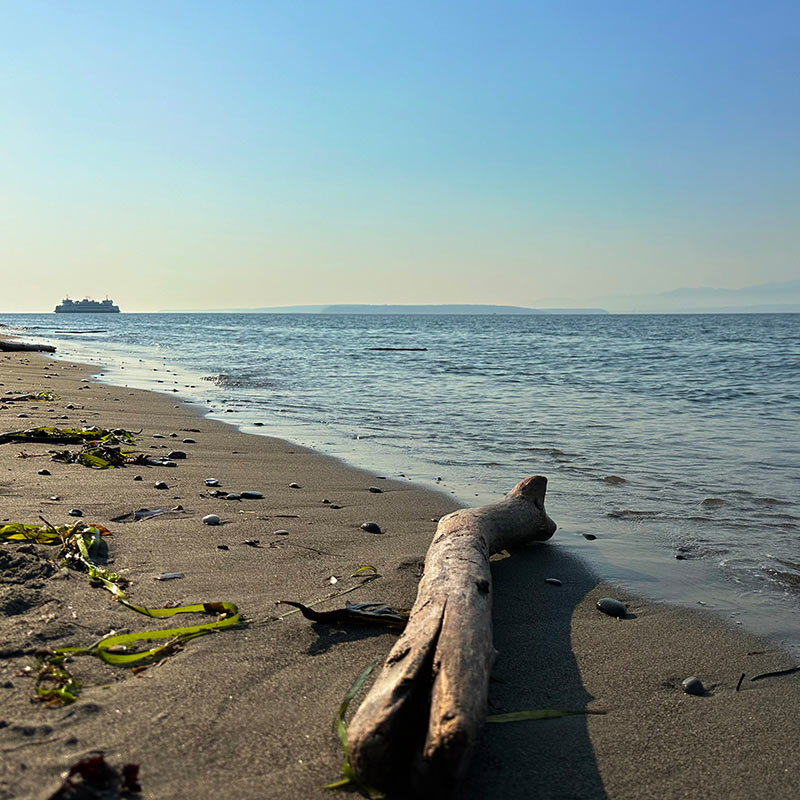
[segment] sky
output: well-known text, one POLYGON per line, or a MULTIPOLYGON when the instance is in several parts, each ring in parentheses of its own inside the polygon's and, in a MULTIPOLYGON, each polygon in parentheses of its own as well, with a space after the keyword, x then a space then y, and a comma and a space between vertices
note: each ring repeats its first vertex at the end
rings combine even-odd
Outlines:
POLYGON ((800 278, 800 6, 796 1, 508 0, 114 0, 0 0, 0 312, 47 312, 65 296, 111 297, 126 311, 349 303, 493 303, 531 306, 582 305, 602 296, 660 292, 684 286, 739 287, 800 278))

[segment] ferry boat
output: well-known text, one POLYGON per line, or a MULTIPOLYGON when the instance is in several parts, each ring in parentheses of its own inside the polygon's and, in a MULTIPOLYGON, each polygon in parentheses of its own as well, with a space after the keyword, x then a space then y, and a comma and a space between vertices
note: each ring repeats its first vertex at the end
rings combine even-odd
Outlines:
POLYGON ((108 298, 100 302, 88 299, 84 299, 79 301, 73 301, 67 297, 60 304, 55 307, 54 312, 59 313, 119 313, 121 309, 108 298))

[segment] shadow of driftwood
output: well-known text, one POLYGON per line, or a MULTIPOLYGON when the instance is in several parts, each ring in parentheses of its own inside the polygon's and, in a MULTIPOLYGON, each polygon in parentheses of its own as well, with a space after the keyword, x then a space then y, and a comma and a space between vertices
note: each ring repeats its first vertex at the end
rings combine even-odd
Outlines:
POLYGON ((362 627, 342 628, 324 623, 314 622, 311 626, 318 637, 307 649, 307 653, 312 656, 324 653, 337 645, 385 635, 388 630, 384 627, 362 627))
MULTIPOLYGON (((539 545, 519 551, 492 565, 493 576, 494 640, 498 653, 489 690, 490 714, 537 709, 582 710, 592 698, 585 690, 571 645, 570 628, 573 609, 597 583, 593 575, 576 559, 552 545, 539 545), (549 576, 563 580, 561 587, 543 582, 549 576)), ((482 730, 460 797, 470 800, 540 798, 579 798, 589 800, 606 797, 583 715, 557 719, 493 724, 488 722, 482 730)))

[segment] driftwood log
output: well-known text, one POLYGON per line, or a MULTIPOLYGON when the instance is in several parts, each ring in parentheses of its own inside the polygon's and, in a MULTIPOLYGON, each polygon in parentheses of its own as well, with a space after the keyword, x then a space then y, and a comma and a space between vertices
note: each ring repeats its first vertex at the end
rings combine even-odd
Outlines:
POLYGON ((399 797, 453 796, 464 773, 473 744, 486 717, 489 678, 495 655, 492 635, 490 554, 527 543, 549 539, 557 528, 543 508, 547 479, 537 475, 521 481, 503 500, 491 505, 457 511, 441 519, 426 557, 424 573, 407 627, 386 658, 382 670, 348 728, 348 754, 354 772, 365 785, 399 797))
POLYGON ((41 344, 33 344, 5 341, 0 341, 0 351, 11 352, 47 352, 51 353, 56 352, 56 348, 53 346, 41 344))

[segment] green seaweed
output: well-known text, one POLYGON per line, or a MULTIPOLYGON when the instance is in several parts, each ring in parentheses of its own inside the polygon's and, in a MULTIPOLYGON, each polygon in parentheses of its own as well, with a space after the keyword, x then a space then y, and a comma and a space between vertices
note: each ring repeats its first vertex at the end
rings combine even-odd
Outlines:
POLYGON ((365 797, 371 798, 375 795, 375 791, 364 785, 359 781, 350 764, 347 743, 347 734, 346 713, 351 702, 381 659, 377 656, 361 673, 345 695, 337 711, 336 726, 337 734, 342 746, 344 758, 342 768, 343 778, 322 787, 326 789, 341 788, 345 786, 352 785, 365 797))

